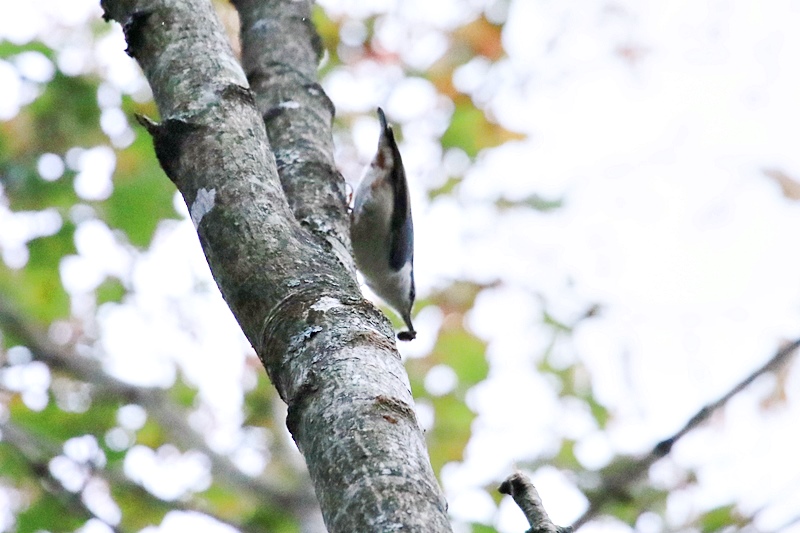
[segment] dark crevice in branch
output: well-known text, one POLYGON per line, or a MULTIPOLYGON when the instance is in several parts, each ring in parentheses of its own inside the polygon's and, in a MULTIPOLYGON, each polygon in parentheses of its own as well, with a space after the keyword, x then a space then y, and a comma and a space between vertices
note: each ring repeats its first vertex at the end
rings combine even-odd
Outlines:
POLYGON ((247 77, 251 84, 268 84, 275 78, 279 76, 290 76, 295 77, 299 80, 307 84, 316 83, 316 80, 308 77, 304 72, 293 64, 279 61, 269 61, 261 64, 258 70, 247 71, 247 77))
POLYGON ((122 26, 126 41, 128 45, 125 51, 128 56, 135 58, 138 54, 144 41, 143 37, 143 33, 148 20, 153 13, 152 11, 134 11, 122 26))
POLYGON ((177 119, 168 119, 158 124, 144 115, 136 114, 135 118, 148 132, 152 136, 157 159, 171 181, 175 182, 178 171, 178 166, 184 147, 192 142, 192 134, 196 132, 203 133, 205 128, 201 125, 193 124, 177 119))

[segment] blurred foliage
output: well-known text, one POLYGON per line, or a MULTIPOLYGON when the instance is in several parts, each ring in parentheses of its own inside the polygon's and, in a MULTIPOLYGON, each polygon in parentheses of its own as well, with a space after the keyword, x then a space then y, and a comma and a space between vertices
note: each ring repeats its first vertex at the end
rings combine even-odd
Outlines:
POLYGON ((20 397, 15 397, 8 405, 11 417, 15 423, 24 428, 34 437, 50 439, 63 442, 71 438, 86 435, 95 435, 101 442, 105 433, 116 425, 116 415, 119 405, 118 400, 111 402, 94 401, 91 408, 82 413, 68 412, 58 407, 55 402, 48 402, 44 408, 38 411, 30 409, 26 406, 20 397))
POLYGON ((746 526, 750 521, 740 516, 734 505, 725 505, 710 510, 705 513, 699 518, 698 523, 700 530, 704 533, 712 533, 725 530, 730 530, 732 526, 746 526))
MULTIPOLYGON (((162 413, 159 417, 141 395, 156 393, 132 386, 123 395, 102 369, 102 339, 97 325, 98 317, 136 295, 131 281, 109 273, 88 293, 64 286, 64 259, 81 254, 75 241, 76 230, 89 219, 107 225, 118 244, 134 256, 148 252, 162 220, 178 217, 173 204, 175 189, 158 165, 149 136, 135 125, 130 138, 108 136, 101 127, 103 112, 99 94, 113 86, 102 68, 95 66, 76 76, 58 69, 58 59, 71 44, 47 39, 43 38, 22 44, 0 41, 0 58, 12 64, 21 53, 38 52, 55 67, 50 81, 24 83, 32 96, 14 116, 0 123, 0 214, 8 221, 32 213, 55 212, 61 223, 51 231, 21 230, 16 249, 4 249, 0 267, 0 329, 2 336, 0 379, 0 421, 11 421, 23 437, 16 440, 0 425, 0 490, 17 491, 11 531, 74 531, 95 513, 88 487, 69 488, 54 477, 53 460, 66 457, 69 439, 93 435, 103 460, 90 465, 68 457, 75 469, 106 484, 108 497, 120 511, 119 529, 132 532, 161 522, 169 510, 197 510, 246 531, 300 532, 303 503, 292 508, 258 498, 224 476, 175 500, 164 499, 130 478, 125 463, 134 447, 153 451, 188 450, 179 437, 204 438, 188 424, 178 426, 162 413), (77 182, 81 171, 80 151, 100 146, 114 149, 113 188, 104 200, 78 194, 77 182), (19 376, 36 374, 35 361, 11 359, 13 347, 29 345, 33 359, 42 358, 37 341, 61 353, 49 355, 63 360, 39 380, 19 376), (141 425, 132 429, 121 422, 123 408, 138 401, 148 413, 141 425), (39 170, 42 154, 54 154, 64 168, 60 175, 44 179, 39 170), (76 406, 58 396, 54 383, 84 389, 76 406), (43 385, 44 402, 34 399, 35 385, 43 385), (95 373, 79 370, 87 360, 95 363, 95 373)), ((319 75, 369 62, 401 68, 405 75, 425 78, 452 107, 449 125, 440 135, 441 148, 459 150, 474 160, 483 151, 523 137, 488 117, 483 104, 456 89, 453 71, 476 57, 492 62, 503 61, 502 24, 481 15, 445 32, 448 49, 426 72, 418 72, 374 39, 383 14, 358 20, 330 14, 317 5, 312 16, 328 53, 319 75), (351 22, 363 26, 364 38, 360 45, 344 44, 342 29, 351 22)), ((433 408, 433 426, 426 432, 432 464, 438 476, 445 465, 463 461, 476 416, 468 404, 470 391, 490 374, 486 343, 464 325, 479 293, 496 285, 456 281, 418 305, 418 311, 434 305, 442 314, 442 326, 430 353, 406 362, 414 397, 433 408), (431 394, 424 381, 429 372, 442 364, 455 374, 456 385, 445 394, 431 394)), ((250 360, 255 383, 243 396, 242 428, 261 428, 266 436, 264 479, 280 480, 284 487, 299 487, 304 479, 281 438, 283 422, 275 418, 280 401, 258 363, 250 360)), ((605 429, 614 416, 595 397, 581 364, 555 365, 550 351, 531 355, 532 364, 556 383, 562 398, 576 399, 587 407, 598 429, 605 429)), ((645 509, 663 514, 668 492, 638 485, 626 488, 602 512, 631 525, 645 509)), ((177 379, 161 398, 161 409, 182 421, 202 410, 203 400, 189 380, 177 379)), ((586 470, 575 455, 575 441, 563 436, 550 457, 532 458, 530 467, 548 466, 597 482, 601 473, 586 470)), ((156 117, 154 103, 133 97, 134 90, 112 89, 120 93, 117 107, 131 124, 134 112, 156 117)), ((697 519, 700 531, 716 531, 739 522, 734 508, 720 506, 697 519)), ((95 21, 85 27, 68 29, 89 55, 110 27, 95 21)), ((496 209, 559 209, 561 202, 535 196, 519 201, 497 200, 496 209)), ((545 314, 541 319, 553 335, 551 349, 572 330, 545 314)), ((456 194, 463 175, 453 175, 429 194, 430 198, 456 194)), ((218 2, 229 35, 236 31, 235 16, 227 2, 218 2)), ((490 524, 473 524, 475 533, 495 531, 490 524)), ((501 502, 495 487, 486 487, 495 503, 501 502)), ((582 484, 591 501, 592 485, 582 484)))
MULTIPOLYGON (((133 143, 123 151, 118 154, 116 170, 114 176, 114 190, 110 197, 96 208, 103 218, 112 227, 122 230, 133 245, 141 247, 148 245, 160 220, 175 216, 172 199, 176 189, 163 172, 158 163, 149 136, 140 130, 133 143)), ((143 107, 129 105, 123 106, 126 116, 130 117, 135 113, 154 114, 143 107)))
POLYGON ((69 310, 69 297, 60 281, 58 271, 61 259, 67 255, 75 252, 73 237, 75 226, 67 221, 57 233, 51 236, 37 238, 29 242, 27 247, 28 257, 26 266, 22 269, 10 269, 0 266, 0 290, 5 297, 16 306, 27 316, 41 323, 48 323, 54 319, 66 317, 69 310))
POLYGON ((475 157, 482 149, 494 147, 512 140, 518 140, 525 137, 520 134, 514 133, 487 119, 483 111, 477 108, 471 100, 463 95, 454 99, 456 106, 449 127, 442 137, 442 146, 446 148, 461 148, 471 157, 475 157))
POLYGON ((22 533, 31 533, 41 531, 73 531, 82 525, 84 519, 76 514, 70 505, 62 499, 45 492, 40 492, 34 502, 24 511, 17 515, 17 532, 22 533))

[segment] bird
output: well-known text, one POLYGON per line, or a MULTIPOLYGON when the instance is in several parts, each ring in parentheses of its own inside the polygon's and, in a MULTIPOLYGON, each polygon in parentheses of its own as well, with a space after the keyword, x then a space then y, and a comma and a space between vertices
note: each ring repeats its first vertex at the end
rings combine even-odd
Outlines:
POLYGON ((378 107, 377 112, 380 124, 380 133, 376 155, 366 170, 355 193, 353 208, 350 214, 350 232, 356 266, 363 276, 368 287, 398 313, 407 327, 407 331, 397 333, 398 340, 411 341, 417 336, 411 320, 411 313, 416 296, 413 265, 414 253, 414 235, 408 186, 402 160, 392 128, 387 122, 384 111, 378 107))

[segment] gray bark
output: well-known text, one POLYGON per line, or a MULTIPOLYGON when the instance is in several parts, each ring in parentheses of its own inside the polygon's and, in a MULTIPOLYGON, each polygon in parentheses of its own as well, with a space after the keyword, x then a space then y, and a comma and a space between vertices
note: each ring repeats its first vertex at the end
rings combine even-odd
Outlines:
POLYGON ((232 52, 209 0, 103 0, 106 16, 124 24, 129 53, 139 62, 151 86, 162 122, 143 121, 153 136, 157 157, 189 206, 207 261, 222 293, 288 407, 287 424, 308 465, 327 528, 332 532, 450 531, 445 504, 432 471, 415 415, 407 377, 395 347, 394 333, 387 319, 363 298, 354 275, 349 250, 344 183, 333 165, 330 124, 334 110, 314 80, 318 53, 308 2, 237 2, 243 23, 244 63, 253 82, 256 97, 232 52))

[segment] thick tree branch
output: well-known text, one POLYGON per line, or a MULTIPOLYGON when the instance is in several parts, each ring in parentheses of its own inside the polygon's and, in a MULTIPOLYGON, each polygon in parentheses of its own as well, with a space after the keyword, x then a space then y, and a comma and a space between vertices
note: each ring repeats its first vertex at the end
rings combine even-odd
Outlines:
MULTIPOLYGON (((161 124, 147 123, 163 167, 186 200, 208 262, 222 293, 288 407, 287 425, 306 459, 328 529, 333 532, 372 531, 450 531, 444 502, 434 476, 415 415, 408 380, 396 349, 391 324, 362 298, 353 272, 333 249, 331 237, 346 243, 344 204, 337 179, 328 175, 324 186, 311 181, 291 192, 292 208, 286 200, 260 113, 207 0, 103 0, 107 16, 123 23, 130 52, 139 62, 150 83, 162 117, 161 124), (300 199, 321 198, 314 208, 324 211, 306 216, 300 199)), ((301 174, 331 160, 329 141, 317 142, 318 132, 289 129, 296 146, 323 146, 324 162, 309 157, 305 166, 297 161, 316 150, 294 152, 275 135, 282 166, 301 174)), ((279 11, 276 3, 272 12, 241 16, 281 33, 281 38, 293 42, 297 37, 279 25, 267 23, 279 11)), ((330 109, 312 122, 316 131, 329 137, 330 109)), ((293 64, 302 74, 298 79, 306 79, 314 70, 293 64)), ((322 98, 301 83, 296 91, 322 98)), ((295 122, 294 113, 282 113, 287 125, 295 122)), ((280 9, 294 9, 291 2, 281 2, 280 9)), ((305 21, 305 38, 313 34, 305 21)))
POLYGON ((598 496, 591 501, 589 508, 571 525, 576 530, 599 514, 603 506, 616 499, 618 495, 626 493, 625 489, 645 476, 653 464, 670 453, 675 444, 685 435, 705 422, 717 411, 726 405, 731 398, 743 390, 761 376, 769 372, 776 372, 790 361, 794 353, 800 346, 800 338, 780 348, 772 358, 745 378, 716 400, 702 407, 694 416, 690 418, 682 428, 669 438, 663 440, 654 446, 650 453, 632 463, 623 472, 602 480, 601 486, 597 491, 598 496))
POLYGON ((234 0, 241 22, 242 62, 259 110, 264 119, 283 188, 297 220, 316 235, 330 243, 345 265, 353 271, 352 256, 349 250, 349 219, 346 208, 345 182, 334 164, 331 127, 335 110, 332 103, 317 82, 316 71, 322 53, 321 42, 311 22, 311 2, 307 0, 292 2, 280 0, 234 0))

